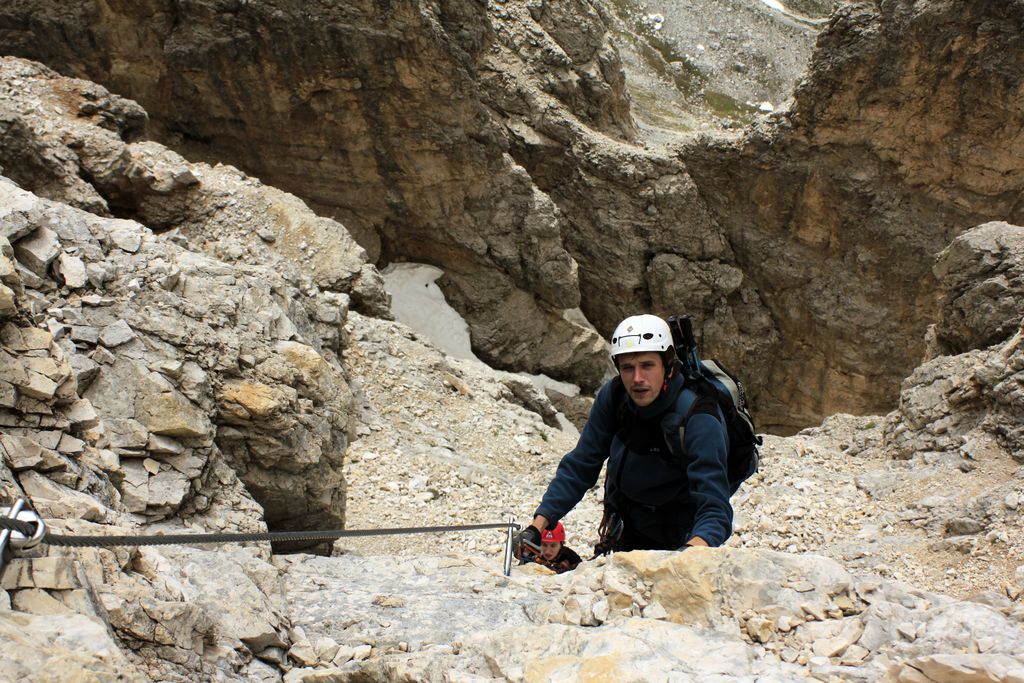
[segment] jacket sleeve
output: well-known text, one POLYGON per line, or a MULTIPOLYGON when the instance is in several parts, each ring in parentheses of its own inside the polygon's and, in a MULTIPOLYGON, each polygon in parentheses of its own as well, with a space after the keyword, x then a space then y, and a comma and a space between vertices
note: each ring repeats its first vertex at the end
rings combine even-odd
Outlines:
POLYGON ((701 536, 712 548, 722 545, 732 533, 733 511, 730 502, 727 463, 728 439, 721 417, 702 412, 698 412, 691 415, 687 422, 684 436, 686 453, 691 457, 687 470, 691 498, 696 504, 695 518, 691 536, 701 536))
POLYGON ((535 515, 543 515, 552 524, 558 521, 580 501, 588 490, 596 484, 605 460, 609 457, 611 444, 615 430, 615 407, 613 403, 611 381, 601 389, 596 398, 587 421, 575 448, 564 456, 559 464, 554 477, 549 484, 535 515))

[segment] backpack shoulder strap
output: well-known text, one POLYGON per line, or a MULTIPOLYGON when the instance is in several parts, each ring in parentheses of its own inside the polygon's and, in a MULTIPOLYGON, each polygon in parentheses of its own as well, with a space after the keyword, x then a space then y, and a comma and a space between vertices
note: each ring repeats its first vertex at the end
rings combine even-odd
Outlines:
POLYGON ((617 433, 629 424, 629 412, 626 403, 626 391, 623 383, 620 377, 617 376, 612 379, 610 388, 612 407, 614 414, 615 424, 613 432, 617 433))
POLYGON ((716 389, 705 379, 700 377, 692 379, 688 379, 677 397, 672 418, 665 426, 665 435, 666 442, 671 452, 680 457, 685 457, 685 429, 690 418, 696 414, 708 414, 722 422, 723 416, 718 402, 716 389))

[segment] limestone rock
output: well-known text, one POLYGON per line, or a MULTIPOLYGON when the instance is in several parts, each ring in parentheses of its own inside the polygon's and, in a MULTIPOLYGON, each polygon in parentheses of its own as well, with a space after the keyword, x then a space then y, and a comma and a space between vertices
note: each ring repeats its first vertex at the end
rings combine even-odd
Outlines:
MULTIPOLYGON (((807 599, 826 601, 851 587, 853 579, 828 559, 770 553, 720 549, 682 553, 640 552, 615 554, 607 564, 584 564, 571 573, 557 576, 515 572, 508 580, 493 570, 454 558, 413 558, 396 563, 393 558, 290 558, 284 561, 290 601, 301 615, 294 630, 310 642, 325 633, 342 647, 373 647, 373 653, 359 669, 368 673, 382 666, 408 666, 421 673, 441 661, 447 671, 469 676, 500 671, 504 677, 605 674, 620 679, 631 671, 676 670, 695 676, 746 676, 788 681, 800 677, 801 666, 784 658, 752 658, 739 624, 770 623, 768 617, 794 613, 807 599), (643 618, 621 609, 599 630, 580 625, 581 607, 598 597, 595 588, 620 596, 634 605, 655 599, 667 612, 667 620, 643 618), (507 594, 513 594, 534 623, 487 630, 507 594), (461 611, 459 620, 445 620, 441 612, 458 604, 459 592, 449 593, 455 586, 477 585, 473 608, 461 611), (408 589, 400 613, 375 596, 399 583, 408 589), (432 600, 420 591, 421 583, 406 579, 421 573, 431 576, 432 600), (354 627, 341 631, 325 626, 345 614, 354 627), (333 594, 330 606, 316 597, 325 588, 333 594), (458 651, 445 648, 454 638, 461 644, 458 651), (812 588, 801 592, 791 586, 806 582, 812 588)), ((896 646, 892 638, 874 639, 861 617, 831 617, 797 626, 790 637, 816 653, 811 665, 821 672, 837 666, 863 666, 864 680, 883 680, 886 671, 907 671, 944 650, 969 649, 972 630, 992 635, 984 645, 986 660, 959 660, 966 666, 986 666, 991 671, 1012 671, 1024 632, 992 608, 964 602, 930 602, 891 585, 880 586, 871 608, 887 622, 906 620, 920 636, 896 646)), ((763 633, 768 645, 775 645, 769 630, 763 633)), ((311 645, 306 660, 312 665, 315 654, 311 645)))
MULTIPOLYGON (((117 60, 107 60, 101 43, 133 8, 94 14, 39 12, 42 0, 9 8, 3 41, 19 41, 43 16, 56 22, 54 49, 80 43, 75 72, 103 69, 147 45, 171 46, 145 63, 190 74, 190 84, 126 67, 118 81, 161 105, 153 128, 195 158, 213 158, 228 145, 242 166, 292 183, 352 229, 376 260, 419 257, 446 266, 441 286, 471 322, 477 346, 492 363, 569 374, 595 387, 608 371, 601 331, 634 305, 697 310, 703 340, 737 355, 759 380, 768 424, 787 429, 817 421, 824 411, 878 407, 917 356, 933 293, 930 258, 954 232, 997 215, 1016 221, 1018 142, 981 129, 1000 116, 964 116, 1013 99, 1017 8, 904 2, 845 5, 834 17, 794 108, 753 127, 742 141, 690 140, 678 155, 633 145, 623 79, 602 8, 584 2, 395 4, 385 19, 361 7, 316 7, 308 14, 246 3, 228 13, 201 1, 180 11, 172 41, 158 18, 130 23, 157 40, 127 41, 117 60), (274 67, 259 77, 290 84, 255 106, 218 86, 224 76, 250 75, 249 54, 274 67), (304 60, 265 59, 295 36, 342 81, 294 78, 304 60), (305 149, 342 149, 328 156, 282 155, 281 112, 287 112, 305 149), (194 124, 211 91, 231 106, 194 124), (382 101, 366 105, 365 66, 382 101), (238 39, 209 47, 210 26, 238 39), (367 50, 323 51, 340 40, 367 50), (256 26, 275 26, 273 49, 256 26)), ((0 179, 0 245, 0 282, 11 291, 0 336, 0 419, 5 447, 24 437, 39 446, 0 464, 3 495, 28 495, 62 532, 161 531, 392 525, 492 521, 532 506, 573 438, 553 428, 551 405, 519 379, 446 357, 401 325, 358 313, 387 314, 379 275, 344 226, 231 167, 196 163, 141 137, 147 115, 134 103, 17 58, 0 59, 0 164, 18 183, 0 179), (443 386, 449 374, 469 391, 443 386)), ((83 550, 74 556, 22 557, 4 577, 3 605, 51 613, 92 599, 147 680, 279 679, 290 651, 322 669, 289 676, 380 680, 625 678, 667 670, 682 678, 901 680, 1017 677, 1024 638, 1017 599, 996 580, 965 602, 881 577, 943 585, 934 556, 922 561, 919 542, 948 532, 958 572, 949 581, 984 582, 1020 554, 1021 439, 1020 330, 997 320, 1014 303, 1012 244, 980 233, 953 246, 934 275, 955 293, 936 332, 998 329, 999 340, 956 357, 934 358, 905 381, 899 410, 880 420, 840 415, 789 440, 769 439, 763 472, 740 491, 732 547, 676 553, 618 553, 559 576, 532 566, 501 575, 499 534, 394 541, 408 557, 352 554, 345 539, 337 557, 275 556, 266 548, 83 550)), ((72 613, 23 626, 42 635, 2 675, 24 678, 23 663, 57 669, 59 657, 98 678, 136 675, 91 668, 110 636, 79 642, 72 613)), ((586 547, 601 506, 594 490, 567 519, 576 547, 586 547)))
POLYGON ((1021 312, 1019 303, 1024 287, 1024 228, 1002 222, 991 222, 971 229, 958 237, 938 255, 934 270, 944 292, 942 318, 937 324, 936 335, 944 353, 951 355, 1003 342, 1016 331, 1021 312))
POLYGON ((63 615, 72 613, 71 609, 62 602, 51 596, 48 591, 37 588, 17 590, 12 599, 12 608, 18 611, 39 615, 63 615))
POLYGON ((2 612, 0 616, 0 631, 8 647, 17 649, 18 657, 4 657, 0 662, 0 676, 8 680, 28 679, 43 672, 65 680, 84 680, 88 678, 131 681, 140 683, 148 679, 128 660, 112 638, 106 625, 100 619, 74 614, 32 615, 21 612, 2 612))
POLYGON ((186 548, 174 548, 160 551, 172 565, 181 568, 171 571, 191 598, 192 604, 204 610, 213 621, 220 637, 228 641, 235 639, 242 641, 253 652, 258 652, 268 647, 285 647, 281 614, 283 607, 278 601, 277 572, 245 550, 235 548, 217 553, 186 548))
POLYGON ((92 521, 104 521, 108 519, 110 511, 92 495, 70 489, 34 471, 28 471, 19 475, 19 481, 37 511, 46 519, 80 519, 92 521))
MULTIPOLYGON (((385 173, 365 146, 364 124, 308 118, 301 145, 346 149, 346 153, 317 160, 296 158, 280 136, 273 112, 310 100, 312 92, 329 93, 331 110, 362 109, 359 78, 346 75, 344 86, 315 86, 295 102, 236 107, 249 120, 245 127, 265 139, 256 148, 274 152, 237 156, 230 146, 213 150, 181 149, 188 157, 224 159, 294 192, 342 220, 376 261, 384 246, 403 260, 440 262, 452 278, 442 284, 452 301, 469 302, 460 292, 488 291, 487 301, 462 308, 482 352, 505 365, 552 372, 596 386, 607 369, 603 350, 593 330, 580 329, 562 319, 561 310, 578 307, 580 296, 576 262, 561 238, 568 225, 555 203, 536 187, 519 163, 508 154, 505 127, 479 90, 470 62, 484 56, 496 30, 484 6, 458 2, 459 7, 438 17, 432 8, 406 6, 410 21, 402 34, 417 56, 393 73, 379 75, 397 108, 376 107, 359 115, 379 121, 371 128, 389 140, 387 147, 419 150, 390 158, 400 173, 385 173), (515 343, 522 313, 528 314, 539 338, 531 345, 515 343), (448 121, 442 132, 398 112, 433 109, 430 119, 448 121), (439 97, 431 86, 438 75, 464 96, 439 97), (570 340, 574 353, 551 362, 545 356, 570 340), (433 31, 458 15, 458 29, 433 31), (436 226, 444 226, 443 249, 437 249, 436 226), (344 180, 292 183, 298 177, 344 180), (404 217, 402 230, 391 229, 398 214, 404 217), (491 179, 484 186, 474 181, 482 176, 491 179), (431 141, 420 150, 419 139, 431 141)), ((634 135, 619 61, 603 18, 583 2, 564 11, 586 17, 587 37, 583 42, 546 11, 533 17, 524 3, 516 3, 516 21, 505 23, 514 32, 500 41, 507 56, 521 63, 534 53, 522 43, 541 35, 546 51, 562 56, 546 67, 558 76, 536 75, 529 86, 554 88, 558 102, 581 107, 585 119, 605 134, 628 139, 634 135)), ((192 227, 180 215, 201 212, 194 198, 205 193, 211 177, 145 142, 134 143, 119 154, 114 143, 86 138, 74 156, 113 202, 134 208, 143 222, 159 230, 176 223, 186 234, 192 227)), ((385 312, 383 289, 358 262, 364 259, 339 223, 294 211, 295 201, 284 196, 260 203, 259 214, 277 218, 251 233, 255 239, 242 248, 224 247, 242 257, 275 251, 310 265, 320 286, 345 280, 353 289, 353 302, 367 312, 385 312)), ((352 36, 377 35, 377 29, 389 30, 374 13, 338 16, 339 8, 326 8, 315 16, 276 8, 271 12, 249 5, 242 11, 259 25, 288 26, 289 39, 308 46, 311 35, 320 35, 327 45, 345 41, 348 34, 322 33, 323 26, 351 26, 352 36)), ((152 88, 141 81, 131 88, 140 102, 161 112, 149 121, 159 138, 178 126, 177 115, 202 109, 204 98, 190 99, 239 66, 234 55, 210 53, 206 44, 204 64, 219 64, 191 88, 152 88)), ((123 104, 101 94, 91 106, 114 121, 111 126, 135 130, 123 104)), ((554 111, 522 91, 500 92, 500 79, 487 99, 517 99, 515 107, 554 111)), ((178 30, 178 49, 183 57, 206 43, 187 20, 178 30)), ((375 65, 397 47, 374 41, 366 52, 343 51, 375 65)), ((97 66, 93 79, 106 80, 101 61, 82 59, 86 72, 97 66)), ((227 124, 222 115, 209 112, 203 118, 215 129, 227 124)), ((560 114, 554 127, 572 126, 574 117, 560 114)), ((306 79, 297 72, 277 74, 286 82, 306 79)), ((27 173, 26 187, 33 188, 45 180, 27 173)), ((55 185, 76 188, 69 178, 55 185)), ((215 208, 228 219, 231 207, 215 208)))
MULTIPOLYGON (((222 375, 236 374, 243 344, 263 362, 252 379, 271 388, 281 383, 288 398, 282 413, 259 427, 281 444, 270 450, 256 468, 247 454, 236 453, 231 432, 223 434, 229 452, 257 496, 262 497, 272 519, 329 528, 342 526, 345 488, 339 471, 351 421, 348 411, 353 398, 344 377, 321 354, 333 356, 341 349, 340 319, 321 323, 317 314, 329 297, 313 285, 298 292, 299 268, 277 256, 283 274, 243 275, 222 263, 186 250, 170 241, 157 241, 135 222, 92 217, 35 199, 26 216, 49 215, 47 224, 60 248, 103 272, 102 284, 119 293, 115 296, 89 294, 62 302, 60 330, 70 326, 70 343, 60 340, 61 361, 41 357, 37 352, 52 353, 53 335, 40 329, 5 326, 0 371, 16 393, 7 401, 27 415, 43 415, 56 427, 73 425, 77 433, 57 438, 51 448, 86 457, 121 487, 120 496, 129 509, 157 520, 184 508, 209 505, 211 497, 203 492, 211 459, 221 458, 214 421, 215 391, 222 375), (132 458, 143 458, 152 444, 161 462, 154 473, 130 464, 132 458), (189 454, 158 442, 162 436, 186 441, 189 454), (292 462, 298 469, 282 479, 272 471, 281 462, 292 462), (266 337, 297 341, 276 351, 267 345, 266 337), (20 363, 8 352, 33 356, 20 363), (115 458, 93 458, 109 448, 115 458), (245 331, 241 336, 233 325, 237 318, 245 331), (166 375, 149 367, 169 368, 166 375), (238 291, 237 276, 246 284, 238 291), (298 394, 288 383, 302 387, 298 394)), ((148 188, 159 198, 198 188, 179 168, 166 176, 157 177, 148 188)), ((139 161, 170 168, 185 162, 162 156, 150 147, 139 148, 139 161)), ((17 205, 28 194, 6 182, 0 184, 2 195, 17 205)), ((123 142, 96 135, 104 149, 119 149, 123 142)), ((238 177, 225 169, 222 181, 238 183, 238 177)), ((258 186, 252 185, 251 202, 261 198, 258 186)), ((291 210, 297 217, 304 209, 293 200, 291 210)))
POLYGON ((6 563, 0 580, 0 585, 7 590, 31 588, 59 590, 67 590, 76 589, 80 587, 72 560, 67 557, 54 556, 36 558, 14 559, 6 563))
MULTIPOLYGON (((981 121, 965 112, 1010 95, 1015 86, 998 75, 1002 68, 1016 69, 1020 52, 1013 37, 1021 13, 1006 13, 983 3, 955 7, 947 3, 902 1, 883 5, 841 4, 823 29, 789 111, 750 128, 740 139, 707 136, 686 145, 681 155, 709 210, 721 225, 748 279, 776 286, 760 288, 780 337, 769 364, 755 372, 770 396, 751 386, 762 424, 807 424, 811 413, 879 414, 889 411, 901 381, 924 354, 923 330, 935 319, 933 258, 948 246, 950 236, 986 221, 1024 222, 1014 199, 1021 185, 1021 172, 1013 167, 1024 138, 1000 133, 996 120, 1012 111, 997 106, 991 120, 981 121), (992 38, 976 52, 947 53, 951 62, 938 57, 947 47, 981 30, 992 38), (944 142, 949 130, 972 149, 966 159, 944 142), (969 64, 988 64, 985 77, 975 78, 969 64)), ((986 310, 1010 301, 1001 294, 998 274, 992 283, 970 294, 986 310)), ((1006 323, 993 321, 983 328, 986 336, 1006 323)))
POLYGON ((6 285, 0 283, 0 318, 5 317, 10 317, 16 314, 18 309, 16 295, 14 291, 6 285))
POLYGON ((1003 655, 965 654, 937 654, 891 665, 890 670, 890 680, 915 680, 927 683, 945 681, 956 683, 978 680, 1011 681, 1024 676, 1024 662, 1021 658, 1003 655))
POLYGON ((135 335, 128 323, 123 320, 118 320, 99 331, 98 341, 108 348, 116 347, 131 340, 135 335))
POLYGON ((162 436, 193 438, 201 438, 210 435, 211 425, 205 414, 193 406, 183 395, 173 391, 141 396, 136 403, 136 418, 150 433, 162 436))
POLYGON ((14 243, 14 250, 19 262, 23 264, 38 276, 45 277, 50 263, 61 253, 60 242, 54 232, 44 227, 40 227, 26 237, 14 243))
POLYGON ((30 438, 11 435, 0 435, 0 450, 3 454, 5 463, 15 472, 28 469, 32 469, 42 472, 65 468, 67 463, 50 450, 44 448, 30 438))
POLYGON ((98 425, 99 421, 99 417, 95 409, 87 399, 81 399, 74 402, 69 408, 67 412, 67 416, 72 425, 84 429, 89 429, 98 425))
POLYGON ((1017 332, 1002 345, 988 350, 979 350, 953 357, 939 357, 922 365, 904 382, 899 408, 887 426, 887 438, 906 457, 910 457, 915 450, 962 450, 974 458, 973 449, 980 453, 994 449, 1005 449, 1015 458, 1024 460, 1024 431, 1019 427, 1018 416, 1024 415, 1024 400, 1018 388, 1023 378, 1019 370, 1022 333, 1019 324, 1017 332))
POLYGON ((62 252, 58 259, 58 263, 56 268, 57 272, 61 277, 65 286, 72 289, 78 289, 84 287, 88 281, 84 262, 80 258, 62 252))

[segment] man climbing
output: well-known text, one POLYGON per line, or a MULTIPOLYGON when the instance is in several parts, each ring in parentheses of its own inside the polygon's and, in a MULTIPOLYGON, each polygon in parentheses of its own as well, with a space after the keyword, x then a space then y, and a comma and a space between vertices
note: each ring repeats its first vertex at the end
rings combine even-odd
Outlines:
POLYGON ((559 522, 551 529, 544 529, 541 533, 540 548, 538 553, 526 546, 520 546, 520 552, 519 559, 523 562, 535 562, 548 567, 559 573, 570 571, 580 564, 582 560, 579 555, 565 544, 566 534, 563 524, 559 522))
POLYGON ((518 536, 519 543, 538 548, 544 530, 551 529, 596 484, 604 462, 608 461, 605 485, 604 514, 597 551, 648 549, 683 549, 687 546, 719 546, 731 536, 733 515, 727 469, 728 438, 721 409, 713 398, 703 397, 687 387, 676 360, 671 331, 665 320, 653 315, 637 315, 622 320, 611 338, 612 357, 619 374, 600 389, 576 447, 563 457, 531 522, 518 536), (688 406, 681 414, 678 406, 688 406))

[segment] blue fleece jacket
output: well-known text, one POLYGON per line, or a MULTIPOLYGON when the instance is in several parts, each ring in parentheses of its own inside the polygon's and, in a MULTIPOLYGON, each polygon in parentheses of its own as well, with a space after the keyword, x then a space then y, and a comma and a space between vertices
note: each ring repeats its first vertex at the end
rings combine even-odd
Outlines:
MULTIPOLYGON (((683 541, 698 535, 712 546, 719 546, 731 536, 733 512, 731 507, 727 470, 728 439, 721 413, 694 412, 685 425, 679 425, 697 395, 689 389, 683 389, 683 377, 677 372, 667 387, 651 405, 639 408, 627 395, 624 399, 625 419, 635 427, 625 442, 616 398, 624 394, 613 390, 614 379, 601 387, 576 447, 563 457, 535 515, 543 515, 553 525, 578 503, 586 492, 597 483, 603 464, 608 460, 605 497, 606 505, 616 510, 615 501, 622 500, 620 488, 631 488, 630 505, 657 505, 657 514, 671 516, 690 529, 683 541), (635 443, 637 430, 649 432, 647 441, 652 444, 675 438, 677 446, 681 435, 685 456, 683 460, 656 457, 630 452, 629 444, 635 443), (666 435, 659 442, 658 430, 666 435), (683 406, 682 414, 675 409, 683 406)), ((622 511, 628 525, 631 514, 628 507, 622 511)), ((658 451, 656 445, 647 451, 658 451)))

